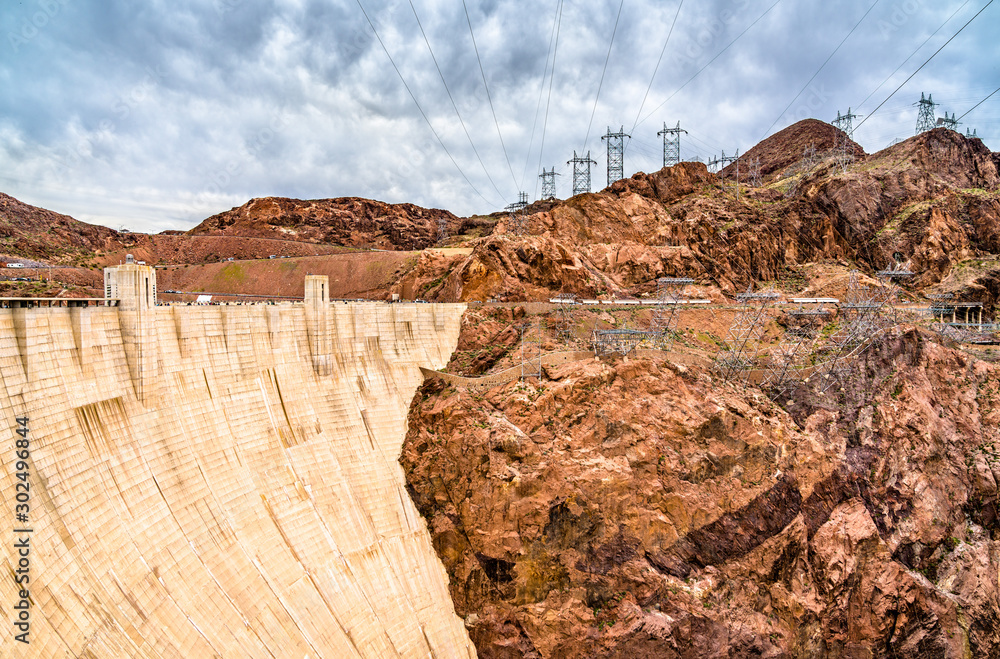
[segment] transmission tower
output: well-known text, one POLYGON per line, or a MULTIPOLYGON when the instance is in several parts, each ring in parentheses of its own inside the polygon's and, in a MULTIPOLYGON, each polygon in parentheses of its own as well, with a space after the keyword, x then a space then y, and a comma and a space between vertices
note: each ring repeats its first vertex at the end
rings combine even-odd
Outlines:
POLYGON ((823 308, 805 308, 801 304, 798 309, 786 312, 789 318, 789 324, 781 344, 771 353, 770 358, 764 368, 764 374, 761 381, 761 388, 769 392, 772 400, 780 400, 791 388, 793 379, 798 371, 804 366, 803 358, 808 352, 808 344, 815 339, 819 325, 831 315, 831 311, 823 308))
POLYGON ((695 279, 685 278, 658 278, 657 283, 657 299, 659 303, 653 310, 650 326, 651 330, 660 333, 659 345, 663 349, 667 350, 677 334, 678 310, 685 287, 695 283, 695 279))
POLYGON ((582 157, 578 156, 574 149, 574 154, 573 159, 566 162, 573 165, 573 196, 580 194, 590 192, 591 186, 591 181, 590 164, 598 164, 590 158, 589 150, 586 155, 582 157))
POLYGON ((529 377, 539 378, 541 374, 541 361, 542 351, 539 338, 544 331, 544 327, 539 319, 537 331, 533 331, 536 327, 532 321, 521 326, 520 331, 521 343, 520 347, 521 365, 521 379, 529 377))
POLYGON ((838 110, 836 119, 832 122, 834 126, 842 131, 846 136, 851 137, 853 133, 853 119, 861 116, 852 113, 850 107, 845 115, 843 115, 838 110))
POLYGON ((570 315, 570 311, 577 302, 577 296, 571 293, 560 293, 556 297, 558 312, 559 312, 555 326, 557 336, 560 341, 565 344, 570 344, 573 338, 572 333, 572 319, 570 315))
POLYGON ((950 118, 947 112, 945 112, 943 117, 937 119, 937 125, 956 131, 959 124, 955 116, 954 111, 950 118))
POLYGON ((749 184, 753 187, 761 187, 762 181, 760 166, 760 157, 756 157, 748 161, 749 174, 748 172, 749 184))
POLYGON ((528 205, 527 192, 519 192, 519 196, 518 201, 507 205, 504 210, 508 213, 511 232, 517 235, 522 235, 526 233, 528 226, 526 209, 528 205))
POLYGON ((624 165, 623 161, 624 147, 624 139, 631 136, 623 133, 623 125, 618 132, 612 133, 609 126, 606 135, 601 137, 602 140, 607 140, 607 185, 624 178, 624 165))
POLYGON ((555 176, 560 175, 555 172, 555 169, 553 165, 552 171, 548 171, 543 168, 543 172, 538 176, 542 181, 542 186, 541 199, 545 200, 554 199, 556 198, 556 185, 555 176))
POLYGON ((775 291, 752 292, 752 284, 745 293, 739 294, 737 298, 740 308, 734 318, 727 337, 725 350, 718 355, 716 361, 716 369, 725 380, 741 379, 749 375, 749 371, 754 367, 760 342, 764 334, 766 324, 770 318, 767 308, 780 297, 775 291))
POLYGON ((841 131, 837 134, 835 147, 837 164, 844 173, 854 159, 853 149, 849 148, 853 133, 853 119, 860 116, 853 113, 849 107, 847 114, 843 115, 838 110, 836 118, 832 124, 841 131))
POLYGON ((437 240, 439 244, 443 244, 448 237, 447 226, 447 220, 443 217, 439 217, 437 224, 437 240))
POLYGON ((922 91, 920 101, 914 104, 918 107, 918 116, 916 126, 915 134, 919 134, 926 131, 931 130, 935 127, 934 108, 937 104, 933 102, 931 93, 925 98, 922 91))
POLYGON ((977 134, 976 133, 976 129, 972 129, 971 134, 968 128, 967 129, 965 135, 966 138, 971 139, 979 139, 977 134))
POLYGON ((667 128, 665 121, 663 130, 657 133, 658 136, 663 135, 663 167, 675 165, 681 161, 680 154, 680 134, 688 132, 680 127, 679 120, 674 128, 667 128))
POLYGON ((739 198, 739 164, 740 158, 738 148, 735 156, 726 156, 723 150, 721 157, 716 158, 709 162, 709 166, 718 166, 721 177, 721 186, 723 191, 725 191, 724 170, 727 165, 734 162, 736 163, 736 186, 737 198, 739 198))

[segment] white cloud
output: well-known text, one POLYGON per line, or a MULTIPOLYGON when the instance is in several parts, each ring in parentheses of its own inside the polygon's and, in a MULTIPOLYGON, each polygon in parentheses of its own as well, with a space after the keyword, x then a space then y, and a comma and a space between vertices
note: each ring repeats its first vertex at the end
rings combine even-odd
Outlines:
MULTIPOLYGON (((353 0, 305 0, 253 3, 242 0, 142 4, 88 0, 55 0, 59 8, 29 39, 19 36, 41 5, 31 1, 9 8, 0 19, 6 53, 0 60, 0 79, 8 92, 0 100, 0 189, 26 201, 91 221, 149 231, 189 227, 209 215, 265 194, 302 197, 360 196, 446 208, 460 214, 491 211, 515 199, 519 187, 534 193, 549 81, 542 80, 557 0, 531 5, 511 0, 467 3, 507 153, 502 150, 461 4, 434 0, 413 0, 426 33, 483 164, 479 162, 449 102, 407 0, 362 0, 409 86, 463 172, 488 202, 477 196, 429 130, 353 0)), ((748 150, 778 116, 774 131, 805 114, 828 120, 839 110, 869 112, 979 8, 967 6, 860 109, 856 106, 961 4, 955 0, 942 5, 916 0, 880 3, 802 96, 779 118, 780 113, 871 3, 805 5, 783 1, 681 91, 680 87, 768 7, 774 0, 719 0, 684 5, 626 153, 626 174, 659 168, 662 143, 655 132, 679 120, 690 133, 682 138, 684 157, 748 150)), ((568 195, 572 180, 566 162, 584 141, 619 2, 565 3, 541 167, 556 166, 560 196, 568 195)), ((916 112, 910 106, 921 90, 933 92, 943 111, 963 112, 997 86, 997 47, 989 9, 859 130, 857 137, 870 152, 912 132, 916 112)), ((624 8, 587 145, 598 164, 592 174, 595 190, 605 183, 602 135, 609 125, 631 129, 677 5, 671 2, 628 0, 624 8)), ((1000 95, 964 120, 995 148, 1000 138, 996 122, 1000 95)))

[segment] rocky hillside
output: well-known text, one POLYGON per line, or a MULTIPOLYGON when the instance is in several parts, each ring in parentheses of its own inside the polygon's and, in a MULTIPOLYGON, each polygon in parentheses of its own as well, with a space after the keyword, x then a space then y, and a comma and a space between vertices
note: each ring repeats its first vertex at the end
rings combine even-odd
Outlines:
POLYGON ((858 386, 868 397, 851 406, 851 392, 821 396, 802 391, 779 408, 755 389, 740 390, 715 378, 707 367, 677 364, 669 355, 599 361, 592 359, 546 368, 543 378, 472 394, 429 379, 413 401, 401 460, 410 492, 429 524, 436 549, 448 571, 453 600, 482 658, 670 657, 881 657, 1000 657, 1000 526, 997 485, 1000 480, 1000 367, 945 346, 916 330, 900 330, 867 360, 858 386))
MULTIPOLYGON (((929 131, 871 156, 859 155, 845 170, 830 152, 792 168, 785 164, 801 161, 801 142, 817 139, 817 122, 806 120, 757 145, 775 169, 760 187, 720 188, 720 180, 699 163, 687 163, 618 181, 600 193, 579 195, 529 216, 530 236, 518 237, 507 232, 506 222, 501 220, 493 234, 472 242, 473 253, 443 270, 431 263, 418 265, 400 285, 423 291, 424 296, 444 301, 495 298, 523 301, 558 290, 588 295, 649 293, 659 276, 690 276, 714 283, 729 293, 755 282, 781 280, 807 264, 825 261, 852 263, 869 272, 888 266, 895 255, 912 261, 918 287, 936 286, 955 274, 955 267, 997 253, 1000 221, 1000 154, 991 153, 982 143, 943 128, 929 131)), ((988 269, 954 286, 995 296, 997 272, 988 269)), ((827 139, 837 131, 826 125, 827 139)))
POLYGON ((117 245, 118 232, 106 227, 84 223, 69 216, 26 204, 8 195, 0 193, 0 253, 8 255, 60 263, 67 262, 117 245))
POLYGON ((186 233, 191 236, 220 236, 270 238, 346 246, 412 250, 434 245, 438 240, 438 221, 443 219, 451 232, 461 224, 458 218, 448 211, 424 208, 411 204, 390 204, 363 198, 346 198, 307 200, 267 197, 250 200, 244 205, 210 217, 186 233))

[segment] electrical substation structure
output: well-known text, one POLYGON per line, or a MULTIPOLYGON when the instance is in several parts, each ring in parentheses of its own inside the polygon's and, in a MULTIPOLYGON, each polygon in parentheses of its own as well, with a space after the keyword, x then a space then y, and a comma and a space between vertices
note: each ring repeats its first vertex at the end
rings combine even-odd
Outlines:
POLYGON ((607 140, 607 185, 624 178, 624 139, 632 137, 624 132, 623 125, 618 132, 612 133, 609 126, 607 134, 601 137, 602 140, 607 140))
POLYGON ((950 118, 947 112, 945 112, 943 117, 938 118, 936 124, 937 126, 941 126, 958 132, 958 125, 961 123, 956 119, 954 111, 950 118))
POLYGON ((599 357, 614 354, 627 355, 643 344, 650 345, 657 345, 661 333, 643 330, 621 329, 611 329, 607 330, 593 330, 592 341, 595 355, 599 357))
POLYGON ((575 150, 573 157, 567 164, 573 164, 573 196, 584 193, 589 193, 591 189, 591 173, 590 168, 591 164, 597 165, 596 161, 592 160, 588 151, 585 156, 578 156, 575 150))

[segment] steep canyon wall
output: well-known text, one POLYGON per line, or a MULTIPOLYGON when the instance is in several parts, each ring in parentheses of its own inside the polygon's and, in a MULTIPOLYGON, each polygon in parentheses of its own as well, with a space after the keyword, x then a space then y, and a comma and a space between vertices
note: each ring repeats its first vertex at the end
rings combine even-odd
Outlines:
POLYGON ((445 572, 433 549, 425 524, 407 494, 398 460, 410 398, 422 379, 418 367, 439 368, 446 363, 457 342, 462 305, 331 304, 322 300, 299 305, 119 308, 111 307, 0 309, 0 555, 7 575, 0 580, 0 655, 7 657, 474 657, 475 651, 450 601, 445 572), (30 645, 15 640, 20 589, 30 590, 30 645), (16 464, 17 418, 26 418, 29 437, 28 470, 16 464), (28 471, 28 524, 16 522, 18 472, 28 471), (30 582, 17 585, 20 540, 29 539, 30 582))

